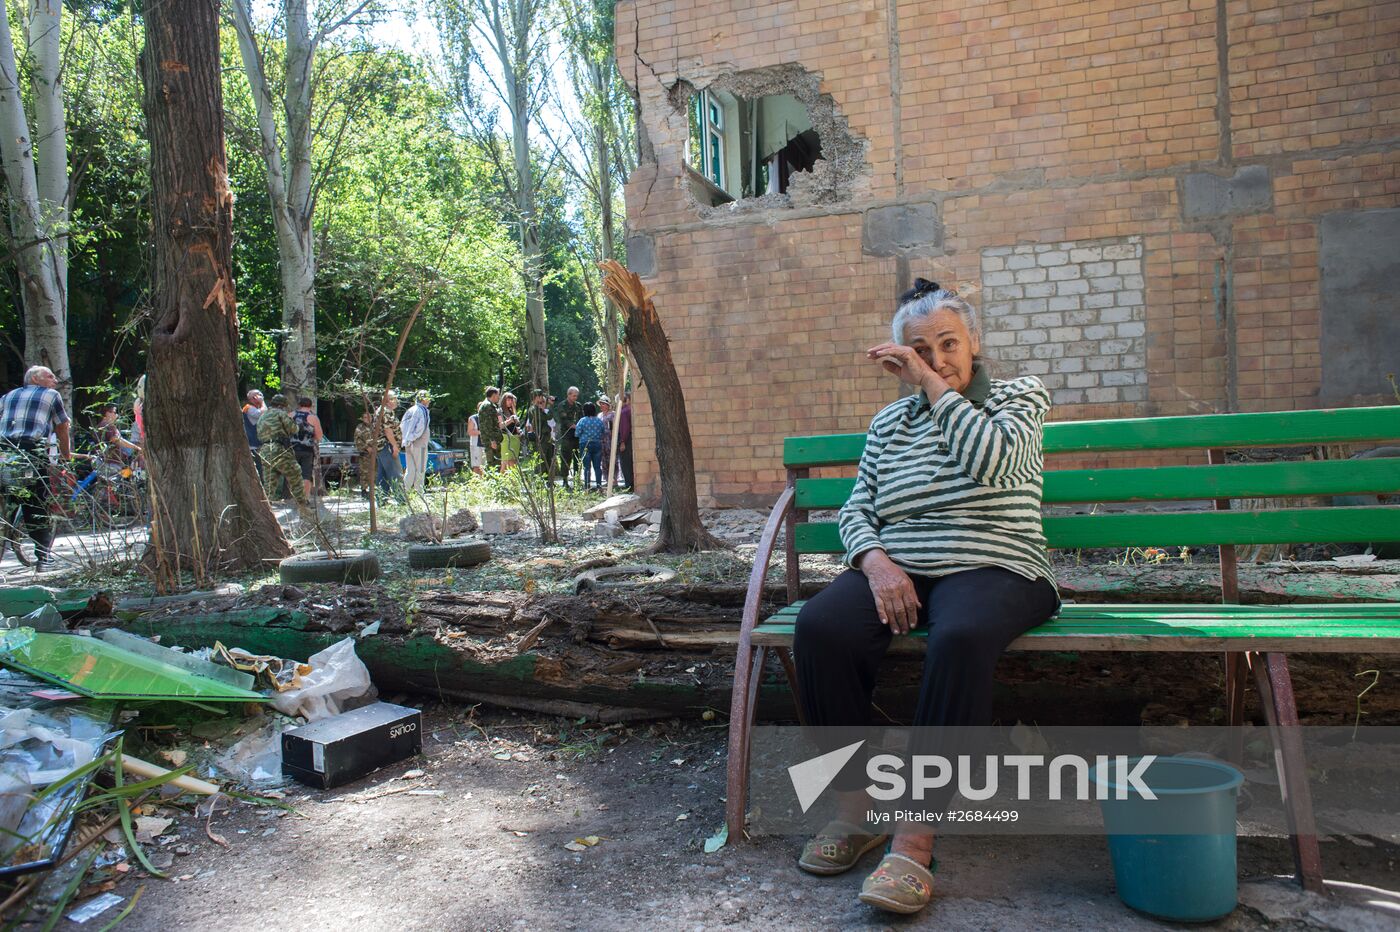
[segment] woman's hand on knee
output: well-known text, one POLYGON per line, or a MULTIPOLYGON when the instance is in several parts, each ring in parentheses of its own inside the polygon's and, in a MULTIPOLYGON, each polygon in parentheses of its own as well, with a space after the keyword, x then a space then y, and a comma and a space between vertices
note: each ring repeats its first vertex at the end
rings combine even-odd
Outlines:
POLYGON ((912 581, 908 575, 893 562, 883 550, 871 550, 861 557, 859 567, 868 580, 880 620, 896 634, 906 634, 917 625, 921 606, 912 581))

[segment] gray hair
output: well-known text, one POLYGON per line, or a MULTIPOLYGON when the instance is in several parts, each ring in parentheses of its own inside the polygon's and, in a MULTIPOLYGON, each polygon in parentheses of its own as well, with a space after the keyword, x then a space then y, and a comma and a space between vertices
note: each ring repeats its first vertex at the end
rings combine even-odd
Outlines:
POLYGON ((892 321, 892 338, 895 343, 905 344, 905 330, 911 321, 928 318, 938 310, 945 308, 956 312, 973 337, 980 339, 980 320, 976 310, 969 302, 950 289, 939 288, 919 294, 901 303, 892 321))
POLYGON ((25 385, 30 385, 39 384, 39 379, 46 376, 49 378, 56 378, 52 370, 47 367, 41 365, 37 365, 29 368, 25 373, 23 381, 25 385))

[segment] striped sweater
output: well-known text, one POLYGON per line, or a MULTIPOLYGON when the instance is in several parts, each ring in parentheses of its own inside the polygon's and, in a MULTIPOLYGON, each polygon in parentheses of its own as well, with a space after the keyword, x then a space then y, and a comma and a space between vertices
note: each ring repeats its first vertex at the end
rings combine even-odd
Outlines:
POLYGON ((892 561, 910 573, 935 577, 974 567, 995 566, 1054 583, 1041 524, 1043 422, 1051 402, 1039 379, 991 380, 979 363, 964 394, 948 391, 931 405, 923 391, 887 406, 872 420, 853 493, 840 511, 838 521, 848 564, 870 549, 885 549, 892 561))

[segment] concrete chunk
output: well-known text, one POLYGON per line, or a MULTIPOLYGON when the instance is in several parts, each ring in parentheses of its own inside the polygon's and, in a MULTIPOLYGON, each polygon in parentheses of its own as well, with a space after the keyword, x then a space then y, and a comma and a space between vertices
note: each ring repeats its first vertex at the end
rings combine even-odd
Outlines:
MULTIPOLYGON (((581 517, 587 520, 601 520, 605 518, 608 511, 615 510, 620 517, 628 517, 642 509, 642 501, 639 496, 632 494, 618 494, 604 500, 583 511, 581 517)), ((485 515, 483 511, 483 524, 485 521, 485 515)))
POLYGON ((1271 210, 1273 205, 1272 181, 1268 167, 1261 165, 1242 166, 1230 178, 1204 172, 1185 175, 1181 183, 1182 216, 1188 220, 1200 220, 1228 216, 1261 213, 1271 210))
POLYGON ((482 509, 480 513, 481 519, 481 529, 483 533, 492 535, 513 533, 525 528, 525 522, 516 509, 482 509))
POLYGON ((868 255, 883 257, 897 256, 918 257, 934 257, 943 255, 943 227, 935 204, 926 203, 901 205, 867 210, 864 214, 863 233, 863 252, 868 255))

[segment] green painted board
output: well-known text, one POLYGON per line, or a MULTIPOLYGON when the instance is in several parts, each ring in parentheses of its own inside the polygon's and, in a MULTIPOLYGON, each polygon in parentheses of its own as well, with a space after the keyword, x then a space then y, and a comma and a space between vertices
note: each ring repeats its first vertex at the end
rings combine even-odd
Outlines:
MULTIPOLYGON (((1052 422, 1044 427, 1045 454, 1174 449, 1239 448, 1255 446, 1295 446, 1380 441, 1400 438, 1400 405, 1307 411, 1231 414, 1052 422)), ((858 463, 865 441, 865 433, 786 438, 784 445, 784 465, 794 468, 858 463)))
MULTIPOLYGON (((1400 458, 1378 458, 1366 460, 1334 460, 1120 469, 1050 470, 1044 473, 1043 501, 1047 504, 1105 502, 1194 500, 1386 493, 1400 491, 1400 458)), ((808 509, 836 509, 845 503, 854 485, 854 478, 820 478, 797 480, 796 507, 808 509)))
MULTIPOLYGON (((1391 621, 1400 618, 1400 604, 1352 604, 1335 603, 1316 605, 1287 604, 1283 605, 1250 605, 1246 606, 1218 604, 1182 605, 1175 604, 1107 605, 1068 604, 1062 607, 1055 619, 1089 622, 1101 619, 1124 620, 1130 621, 1146 617, 1214 618, 1252 624, 1267 624, 1279 620, 1291 623, 1306 620, 1315 620, 1318 624, 1346 623, 1367 623, 1371 620, 1391 621)), ((799 613, 803 601, 779 610, 767 619, 771 622, 791 622, 799 613)))
POLYGON ((97 589, 69 589, 56 592, 40 586, 12 587, 0 588, 0 616, 22 616, 46 605, 53 604, 63 616, 68 617, 86 609, 91 598, 97 594, 97 589))
MULTIPOLYGON (((1128 623, 1109 627, 1054 621, 1030 630, 1023 638, 1076 636, 1104 638, 1164 637, 1231 638, 1337 638, 1400 641, 1400 618, 1385 624, 1360 624, 1319 628, 1307 623, 1290 626, 1261 626, 1248 622, 1188 624, 1184 620, 1128 623)), ((791 622, 770 622, 757 627, 756 633, 786 637, 792 637, 794 626, 791 622)), ((927 638, 928 630, 922 627, 911 632, 909 636, 927 638)))
POLYGON ((204 702, 266 702, 266 696, 179 669, 117 647, 95 638, 72 635, 37 633, 28 643, 6 652, 0 652, 0 663, 94 699, 189 700, 204 702))
MULTIPOLYGON (((1205 512, 1048 516, 1042 522, 1048 546, 1055 550, 1101 547, 1196 546, 1232 544, 1314 543, 1400 540, 1400 506, 1205 512)), ((843 553, 838 526, 829 522, 797 524, 795 540, 798 553, 843 553)))
POLYGON ((1045 426, 1045 453, 1090 452, 1134 450, 1232 448, 1259 446, 1316 445, 1376 441, 1400 438, 1400 405, 1303 411, 1200 415, 1085 421, 1054 422, 1045 426))

